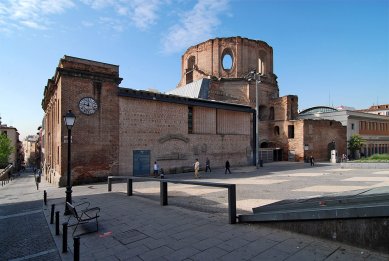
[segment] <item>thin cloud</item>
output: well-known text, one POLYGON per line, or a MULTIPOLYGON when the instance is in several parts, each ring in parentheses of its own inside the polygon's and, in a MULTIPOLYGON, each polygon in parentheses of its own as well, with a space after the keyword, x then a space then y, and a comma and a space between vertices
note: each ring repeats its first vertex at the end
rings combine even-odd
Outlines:
POLYGON ((136 27, 142 30, 146 29, 151 25, 155 23, 158 17, 157 12, 159 8, 162 3, 160 0, 151 0, 147 1, 139 0, 133 2, 133 9, 131 17, 132 22, 134 23, 136 27))
POLYGON ((74 7, 74 4, 72 0, 8 0, 7 2, 0 4, 0 20, 3 21, 3 25, 9 28, 21 28, 26 27, 36 29, 46 29, 48 24, 50 23, 47 16, 57 14, 64 12, 68 9, 74 7))
POLYGON ((168 29, 168 32, 162 40, 163 44, 163 52, 168 54, 171 53, 178 52, 194 44, 202 41, 211 37, 217 27, 220 23, 220 19, 217 17, 228 9, 228 0, 222 0, 218 1, 210 0, 199 0, 192 10, 189 11, 182 14, 179 23, 174 25, 168 29))
MULTIPOLYGON (((155 23, 158 18, 158 12, 160 8, 163 4, 169 2, 165 0, 150 0, 146 1, 142 0, 88 0, 82 0, 83 3, 87 5, 96 10, 108 9, 110 8, 114 10, 116 14, 127 18, 127 21, 129 21, 137 28, 141 30, 145 30, 155 23)), ((123 27, 126 25, 123 23, 123 27)))

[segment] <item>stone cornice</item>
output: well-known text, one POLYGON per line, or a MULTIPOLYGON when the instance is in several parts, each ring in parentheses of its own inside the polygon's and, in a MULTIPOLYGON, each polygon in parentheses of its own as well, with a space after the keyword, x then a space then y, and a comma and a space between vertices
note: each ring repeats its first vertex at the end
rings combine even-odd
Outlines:
POLYGON ((68 76, 77 78, 81 78, 90 79, 93 81, 107 81, 112 82, 119 85, 123 79, 114 74, 95 72, 86 71, 74 69, 57 67, 54 77, 51 79, 49 79, 44 91, 44 97, 41 104, 44 111, 46 111, 48 105, 51 97, 57 88, 58 80, 63 76, 68 76))
POLYGON ((63 76, 67 76, 85 78, 95 80, 100 80, 111 81, 117 84, 120 84, 123 79, 119 77, 116 75, 101 73, 85 71, 73 69, 63 68, 57 67, 56 74, 56 80, 60 78, 59 77, 63 76))

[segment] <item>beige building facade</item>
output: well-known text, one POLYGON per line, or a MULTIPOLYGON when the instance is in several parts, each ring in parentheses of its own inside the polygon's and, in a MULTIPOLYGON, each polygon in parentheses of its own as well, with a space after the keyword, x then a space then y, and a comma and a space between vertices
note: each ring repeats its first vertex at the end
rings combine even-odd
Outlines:
POLYGON ((14 171, 18 171, 19 170, 24 158, 23 153, 23 149, 22 144, 19 139, 19 133, 16 128, 11 126, 7 126, 6 124, 1 124, 1 121, 0 123, 0 134, 2 134, 9 138, 11 142, 11 146, 13 147, 13 151, 10 156, 8 160, 8 162, 13 164, 14 170, 14 171))

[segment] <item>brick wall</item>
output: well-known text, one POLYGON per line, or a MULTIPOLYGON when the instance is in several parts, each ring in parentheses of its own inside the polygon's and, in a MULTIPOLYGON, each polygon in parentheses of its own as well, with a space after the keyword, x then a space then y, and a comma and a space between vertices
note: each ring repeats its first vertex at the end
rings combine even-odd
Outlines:
POLYGON ((183 54, 181 69, 182 77, 178 86, 179 87, 186 84, 186 74, 188 67, 188 61, 190 57, 195 57, 195 66, 197 73, 194 73, 193 81, 209 76, 213 76, 217 78, 241 78, 250 71, 254 69, 258 72, 261 66, 263 69, 263 74, 269 75, 275 81, 273 74, 273 50, 266 42, 238 37, 231 37, 229 38, 218 38, 209 40, 191 47, 183 54), (231 55, 233 61, 231 70, 227 70, 223 68, 223 58, 226 54, 231 55), (259 65, 259 59, 261 59, 263 66, 259 65))
POLYGON ((341 123, 336 121, 330 120, 301 120, 304 124, 304 144, 308 146, 309 150, 304 152, 307 157, 312 154, 316 160, 323 161, 328 161, 330 158, 330 151, 332 147, 332 141, 334 141, 335 145, 338 155, 347 154, 347 146, 346 127, 341 125, 341 123))
MULTIPOLYGON (((246 165, 251 162, 250 129, 250 114, 248 113, 220 110, 213 108, 193 107, 193 113, 194 125, 193 134, 188 134, 188 106, 184 104, 179 104, 148 100, 125 97, 120 97, 120 120, 119 173, 132 175, 133 169, 133 150, 150 150, 151 154, 150 164, 157 160, 159 164, 166 172, 170 173, 192 170, 192 165, 197 157, 204 168, 206 156, 210 159, 213 167, 221 167, 228 158, 232 165, 246 165), (228 121, 229 128, 224 127, 228 121), (236 122, 240 123, 234 128, 236 122)), ((150 173, 153 166, 150 165, 150 173)))
POLYGON ((72 180, 73 184, 88 182, 95 180, 102 180, 107 176, 118 172, 119 110, 118 106, 117 85, 121 80, 118 76, 118 66, 66 56, 61 61, 52 80, 48 81, 43 98, 42 105, 45 112, 45 175, 50 182, 64 186, 67 181, 67 151, 68 147, 67 140, 68 132, 62 118, 70 109, 75 114, 76 118, 75 124, 72 129, 72 152, 71 156, 72 166, 72 180), (91 115, 83 114, 79 109, 79 101, 85 97, 93 97, 99 106, 97 112, 91 115))

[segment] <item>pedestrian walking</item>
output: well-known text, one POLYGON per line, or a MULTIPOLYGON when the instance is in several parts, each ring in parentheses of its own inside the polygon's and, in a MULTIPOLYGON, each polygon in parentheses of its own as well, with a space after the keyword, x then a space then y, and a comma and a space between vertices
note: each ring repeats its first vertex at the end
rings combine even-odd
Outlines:
POLYGON ((226 175, 228 170, 229 174, 231 174, 230 168, 230 164, 228 160, 227 160, 225 164, 225 173, 226 175))
POLYGON ((39 169, 37 169, 34 174, 35 177, 35 181, 36 185, 38 191, 39 189, 39 184, 41 181, 41 170, 39 169))
POLYGON ((210 161, 208 157, 206 159, 206 167, 205 171, 206 173, 208 169, 211 173, 210 162, 210 161))
POLYGON ((311 154, 310 159, 310 165, 313 166, 314 166, 314 158, 311 154))
POLYGON ((194 176, 195 178, 199 178, 199 170, 200 164, 197 158, 194 164, 194 169, 195 171, 194 176))
POLYGON ((159 167, 156 161, 155 160, 153 168, 154 172, 153 173, 154 177, 158 177, 159 167))

